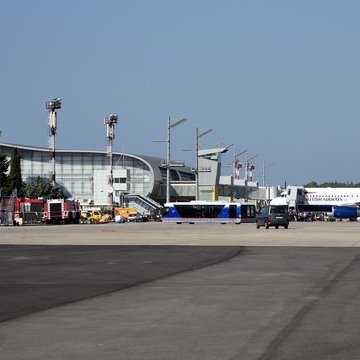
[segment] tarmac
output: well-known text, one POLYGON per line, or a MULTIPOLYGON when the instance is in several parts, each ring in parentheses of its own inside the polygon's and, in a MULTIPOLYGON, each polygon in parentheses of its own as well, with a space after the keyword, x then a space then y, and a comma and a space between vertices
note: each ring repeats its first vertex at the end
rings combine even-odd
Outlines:
POLYGON ((359 285, 360 269, 360 223, 344 221, 331 223, 291 223, 289 229, 256 229, 254 224, 228 225, 214 224, 175 224, 153 223, 45 226, 0 227, 0 356, 1 360, 78 359, 236 359, 287 360, 291 359, 344 360, 360 358, 358 335, 360 331, 360 289, 359 285))
POLYGON ((90 225, 65 225, 0 227, 0 244, 49 245, 165 245, 206 246, 312 246, 335 247, 356 247, 360 246, 359 232, 360 228, 360 222, 338 221, 340 222, 294 222, 290 223, 289 229, 256 229, 254 224, 217 224, 213 223, 197 224, 184 224, 149 222, 145 223, 132 223, 118 224, 114 223, 90 225))

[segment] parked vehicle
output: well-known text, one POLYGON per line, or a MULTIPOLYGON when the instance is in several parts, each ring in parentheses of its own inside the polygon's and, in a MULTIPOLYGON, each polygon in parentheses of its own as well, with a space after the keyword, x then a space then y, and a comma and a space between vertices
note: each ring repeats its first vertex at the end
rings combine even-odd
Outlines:
POLYGON ((128 218, 130 214, 137 213, 137 209, 134 207, 116 207, 115 209, 114 207, 115 221, 115 222, 122 223, 128 221, 128 218))
POLYGON ((127 221, 130 222, 142 222, 143 220, 143 218, 141 214, 137 212, 131 212, 128 214, 127 221))
POLYGON ((211 222, 224 224, 229 223, 233 223, 238 224, 246 222, 246 223, 255 221, 255 205, 246 204, 242 204, 234 202, 206 201, 192 201, 188 202, 182 202, 166 203, 162 219, 163 222, 175 222, 179 224, 184 223, 200 223, 211 222))
POLYGON ((40 223, 42 220, 44 203, 44 199, 36 199, 25 197, 3 197, 0 201, 0 224, 8 224, 19 225, 35 223, 40 223))
POLYGON ((94 224, 110 222, 111 218, 108 214, 103 214, 100 210, 96 209, 89 209, 91 210, 83 211, 81 213, 81 218, 80 222, 83 223, 94 224))
POLYGON ((78 224, 80 219, 80 214, 81 214, 79 206, 78 201, 69 199, 52 199, 46 201, 44 205, 43 219, 45 223, 74 223, 78 224))
POLYGON ((274 226, 277 230, 281 225, 286 229, 288 228, 290 217, 289 219, 288 207, 284 205, 267 205, 260 208, 256 215, 256 228, 259 229, 262 225, 268 230, 270 226, 274 226))

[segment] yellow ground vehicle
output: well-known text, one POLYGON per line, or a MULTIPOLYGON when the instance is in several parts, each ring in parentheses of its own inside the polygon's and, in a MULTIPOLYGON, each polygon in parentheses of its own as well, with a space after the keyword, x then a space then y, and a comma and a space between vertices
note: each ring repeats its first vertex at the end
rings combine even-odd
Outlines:
POLYGON ((108 222, 109 220, 109 216, 105 214, 105 216, 100 210, 94 209, 90 209, 92 210, 82 211, 81 214, 81 222, 84 223, 89 223, 93 224, 100 223, 108 222))
POLYGON ((122 207, 118 207, 114 208, 115 221, 118 222, 125 222, 128 220, 129 214, 135 214, 137 213, 137 209, 134 207, 128 207, 130 208, 122 207))

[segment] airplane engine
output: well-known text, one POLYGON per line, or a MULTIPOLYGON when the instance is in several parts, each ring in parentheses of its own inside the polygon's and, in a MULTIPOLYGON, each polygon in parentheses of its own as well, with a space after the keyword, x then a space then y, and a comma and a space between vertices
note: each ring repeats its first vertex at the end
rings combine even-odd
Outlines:
POLYGON ((360 216, 360 210, 358 207, 346 206, 334 206, 332 210, 332 216, 336 218, 350 218, 355 219, 360 216))

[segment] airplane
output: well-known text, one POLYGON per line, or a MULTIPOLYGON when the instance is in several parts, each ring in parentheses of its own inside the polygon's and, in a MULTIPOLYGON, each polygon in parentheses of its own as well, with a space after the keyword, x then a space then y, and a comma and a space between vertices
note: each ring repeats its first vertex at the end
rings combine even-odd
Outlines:
POLYGON ((270 201, 270 205, 286 205, 298 212, 318 212, 331 213, 332 217, 337 218, 344 218, 357 219, 360 215, 360 188, 335 188, 331 187, 323 188, 306 188, 302 186, 288 186, 286 190, 281 193, 279 197, 277 197, 270 201))

